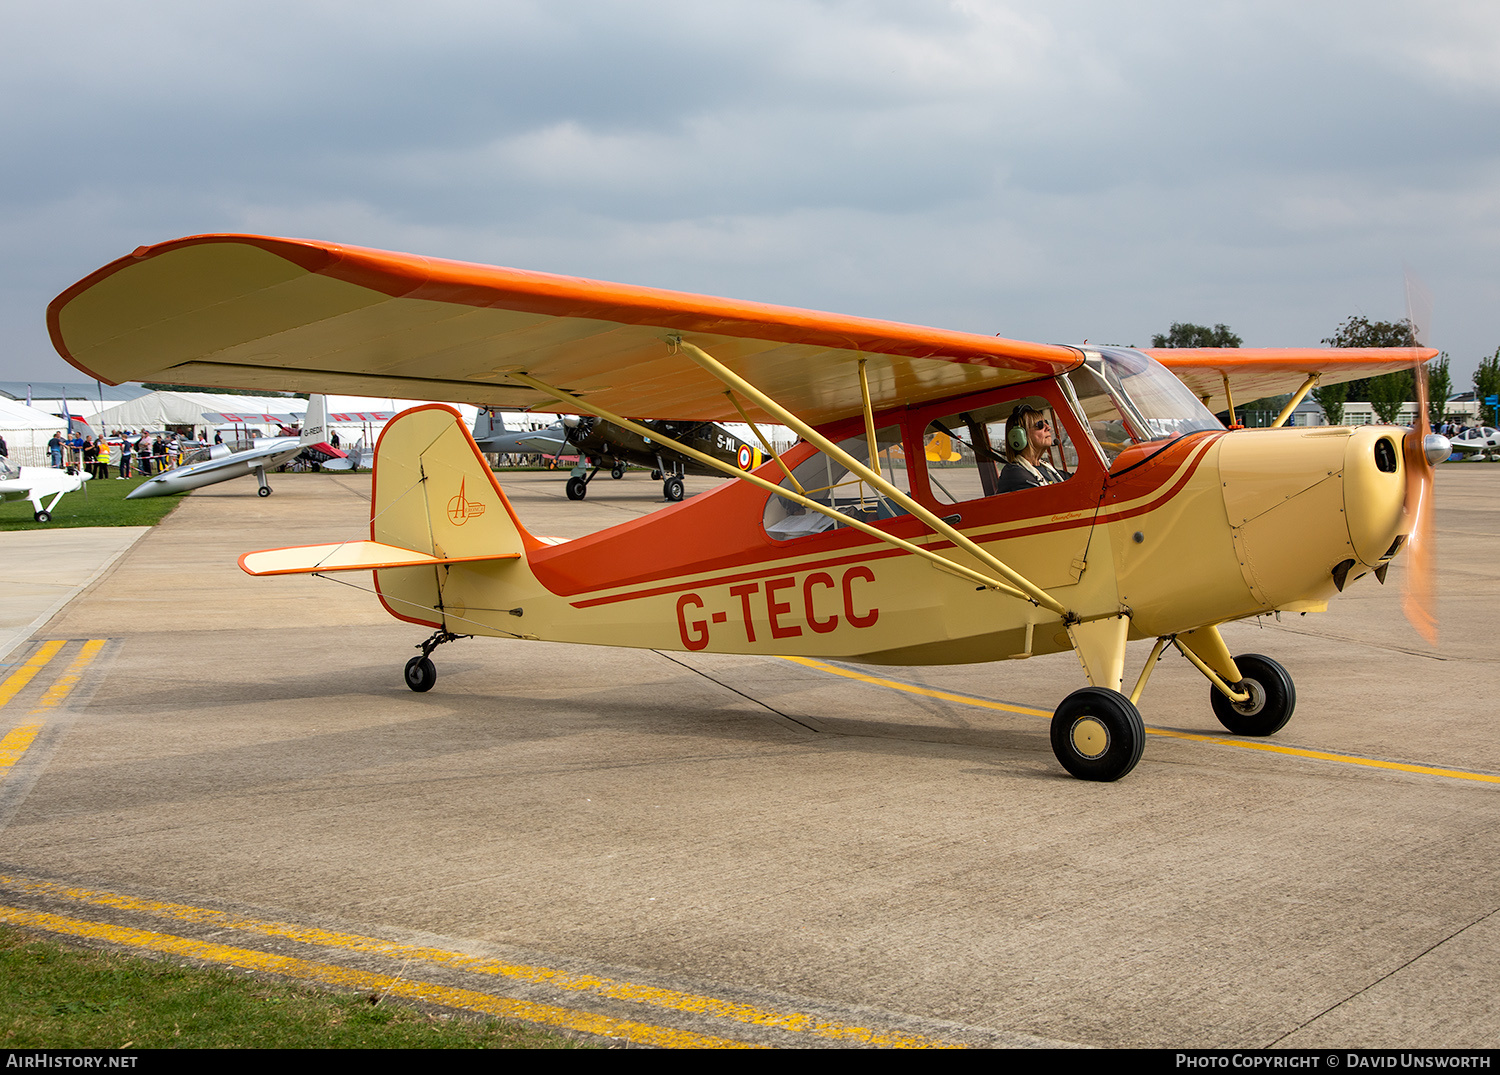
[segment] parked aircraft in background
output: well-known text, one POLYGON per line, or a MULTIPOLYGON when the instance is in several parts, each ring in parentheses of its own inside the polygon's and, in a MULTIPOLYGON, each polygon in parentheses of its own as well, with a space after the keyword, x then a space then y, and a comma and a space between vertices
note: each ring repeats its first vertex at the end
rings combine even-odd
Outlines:
POLYGON ((205 486, 254 474, 259 484, 258 496, 269 496, 272 491, 266 476, 266 471, 289 462, 306 449, 315 447, 332 458, 342 457, 344 453, 326 443, 326 401, 322 395, 310 397, 301 432, 295 436, 257 439, 251 448, 236 452, 226 445, 216 445, 208 449, 209 458, 167 470, 139 485, 126 496, 129 500, 184 493, 205 486))
POLYGON ((662 436, 645 435, 590 415, 566 417, 538 431, 506 431, 502 415, 496 427, 497 413, 484 408, 476 420, 475 441, 483 452, 537 453, 552 457, 575 455, 580 458, 565 487, 569 498, 577 501, 585 498, 590 481, 607 465, 613 479, 623 478, 629 465, 651 470, 653 480, 663 480, 663 496, 670 501, 680 501, 684 495, 683 474, 688 473, 717 476, 718 472, 669 447, 676 440, 743 469, 753 469, 763 461, 762 453, 719 425, 711 422, 644 420, 639 425, 662 436))
POLYGON ((670 501, 681 501, 684 496, 683 475, 690 473, 720 477, 720 469, 700 462, 690 454, 677 450, 679 444, 745 471, 758 467, 763 460, 762 453, 714 422, 696 421, 642 420, 635 429, 591 415, 565 417, 562 422, 569 446, 583 458, 566 483, 568 498, 581 501, 586 495, 588 483, 607 462, 614 478, 622 477, 628 464, 650 469, 653 480, 663 480, 663 496, 670 501))
POLYGON ((556 420, 541 429, 510 429, 506 426, 504 413, 481 407, 475 421, 473 436, 481 451, 494 454, 536 454, 554 458, 563 454, 571 454, 562 420, 556 420))
POLYGON ((30 500, 34 509, 34 520, 41 523, 50 522, 58 501, 67 493, 81 489, 90 476, 87 472, 72 474, 63 469, 43 467, 16 467, 4 457, 0 457, 0 501, 30 500), (43 506, 43 499, 49 496, 51 500, 43 506))
POLYGON ((1450 453, 1446 438, 1427 434, 1426 349, 1194 349, 1186 353, 1047 344, 307 241, 248 236, 198 236, 136 250, 69 288, 48 307, 52 341, 67 361, 108 383, 142 380, 319 390, 337 387, 583 414, 736 480, 648 517, 565 542, 534 536, 518 518, 456 411, 436 403, 407 410, 386 426, 375 453, 369 539, 247 553, 240 565, 253 575, 374 571, 375 593, 394 617, 432 630, 404 671, 411 690, 433 687, 435 647, 471 635, 701 652, 799 656, 892 665, 995 661, 1074 651, 1089 685, 1064 697, 1051 720, 1051 746, 1062 767, 1079 779, 1115 781, 1137 765, 1147 735, 1137 706, 1155 664, 1172 645, 1207 678, 1213 715, 1235 735, 1272 736, 1293 716, 1293 677, 1273 658, 1230 652, 1219 625, 1279 611, 1314 612, 1365 575, 1383 582, 1395 556, 1407 560, 1407 617, 1432 642, 1432 463, 1450 453), (1293 393, 1277 427, 1313 387, 1406 368, 1417 373, 1418 427, 1226 429, 1202 400, 1293 393), (749 424, 782 423, 803 439, 762 466, 733 464, 686 443, 698 430, 738 416, 749 424), (1156 640, 1132 689, 1125 677, 1128 640, 1156 640), (671 435, 626 415, 678 414, 671 435), (943 433, 950 449, 927 459, 930 434, 943 433))
POLYGON ((1486 459, 1493 460, 1500 451, 1500 431, 1492 427, 1485 426, 1467 428, 1451 439, 1451 445, 1454 452, 1470 455, 1480 455, 1486 459))

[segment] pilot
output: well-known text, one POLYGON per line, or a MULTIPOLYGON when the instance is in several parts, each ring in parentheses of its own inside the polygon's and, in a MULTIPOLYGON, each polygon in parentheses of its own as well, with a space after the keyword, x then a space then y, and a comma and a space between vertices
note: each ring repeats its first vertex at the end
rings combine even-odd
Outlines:
POLYGON ((1043 456, 1054 445, 1054 431, 1050 420, 1030 405, 1024 404, 1014 409, 1006 420, 1005 433, 1005 449, 1008 462, 1000 472, 997 492, 1003 493, 1062 482, 1069 476, 1056 470, 1043 456))

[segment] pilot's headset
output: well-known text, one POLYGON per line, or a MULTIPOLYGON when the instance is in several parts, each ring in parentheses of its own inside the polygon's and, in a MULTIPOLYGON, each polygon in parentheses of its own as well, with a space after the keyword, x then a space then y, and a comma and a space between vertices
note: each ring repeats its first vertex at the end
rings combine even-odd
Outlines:
POLYGON ((1028 404, 1023 404, 1014 409, 1007 418, 1005 439, 1007 448, 1012 458, 1028 448, 1030 440, 1029 426, 1026 420, 1028 416, 1040 416, 1041 412, 1028 404))

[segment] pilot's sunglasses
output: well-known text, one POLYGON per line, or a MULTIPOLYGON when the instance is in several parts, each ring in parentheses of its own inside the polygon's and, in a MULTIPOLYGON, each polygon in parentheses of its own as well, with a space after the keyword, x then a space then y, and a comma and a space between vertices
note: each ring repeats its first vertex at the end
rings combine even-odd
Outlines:
POLYGON ((1036 421, 1031 425, 1033 429, 1039 430, 1050 427, 1050 420, 1043 418, 1036 421))

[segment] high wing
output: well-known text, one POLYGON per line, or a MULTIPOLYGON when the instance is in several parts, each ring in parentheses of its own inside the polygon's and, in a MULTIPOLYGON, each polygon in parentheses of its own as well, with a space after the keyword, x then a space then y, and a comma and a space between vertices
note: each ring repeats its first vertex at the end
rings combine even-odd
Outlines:
POLYGON ((1236 400, 1242 402, 1295 392, 1310 374, 1319 373, 1321 385, 1340 383, 1411 368, 1415 360, 1426 361, 1438 355, 1437 349, 1413 348, 1258 349, 1225 348, 1146 349, 1146 353, 1160 361, 1201 398, 1213 402, 1212 410, 1223 410, 1225 375, 1236 400))
MULTIPOLYGON (((216 386, 412 397, 554 411, 566 406, 513 375, 556 386, 621 414, 722 421, 740 418, 720 379, 674 353, 677 340, 697 346, 796 415, 816 426, 863 411, 858 364, 864 360, 873 410, 919 404, 1060 373, 1080 363, 1079 349, 784 307, 310 241, 239 235, 204 235, 139 248, 67 289, 48 306, 49 331, 58 353, 82 371, 109 384, 143 380, 216 386)), ((1410 353, 1307 351, 1155 352, 1201 396, 1222 390, 1221 368, 1232 367, 1233 391, 1242 399, 1294 390, 1311 370, 1325 371, 1325 383, 1409 365, 1410 353)), ((743 400, 746 413, 756 420, 776 420, 758 405, 743 400)))
POLYGON ((48 324, 56 350, 74 366, 107 383, 147 380, 436 399, 512 408, 560 409, 553 399, 506 377, 516 369, 626 414, 720 421, 740 420, 720 382, 671 351, 673 333, 711 353, 785 405, 818 424, 862 411, 857 362, 865 358, 875 408, 932 400, 1045 376, 1076 366, 1081 356, 1071 348, 739 301, 299 240, 219 235, 193 237, 139 249, 72 286, 49 305, 48 324))

